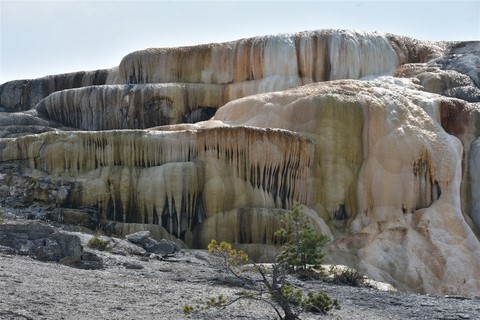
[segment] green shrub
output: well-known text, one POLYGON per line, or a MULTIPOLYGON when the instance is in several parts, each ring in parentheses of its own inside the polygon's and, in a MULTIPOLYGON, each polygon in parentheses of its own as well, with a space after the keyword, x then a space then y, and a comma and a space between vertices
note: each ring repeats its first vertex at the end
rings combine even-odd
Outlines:
POLYGON ((282 288, 282 295, 285 301, 287 301, 292 304, 299 306, 305 311, 314 313, 327 314, 331 309, 339 307, 338 301, 329 297, 327 293, 320 291, 315 293, 313 292, 308 292, 306 297, 301 289, 296 289, 289 285, 284 285, 282 288))
POLYGON ((93 249, 94 249, 102 251, 106 251, 110 249, 110 241, 101 239, 98 235, 96 235, 90 239, 87 243, 87 246, 93 249))
POLYGON ((228 302, 227 301, 223 295, 220 295, 216 298, 212 298, 208 300, 204 306, 200 305, 196 305, 192 306, 193 305, 185 304, 183 307, 183 312, 185 315, 189 315, 195 312, 201 311, 203 310, 207 310, 212 307, 220 308, 226 306, 228 302))
POLYGON ((220 295, 216 298, 211 298, 207 303, 207 307, 221 307, 226 305, 227 303, 227 301, 223 295, 220 295))
POLYGON ((348 285, 357 287, 364 286, 365 284, 365 278, 363 274, 358 271, 354 269, 345 268, 339 272, 334 271, 333 280, 332 280, 334 283, 348 285))
POLYGON ((207 247, 210 253, 221 258, 223 262, 223 266, 226 272, 231 272, 235 274, 238 272, 237 267, 247 262, 249 259, 247 254, 241 250, 233 249, 231 244, 223 241, 219 244, 214 238, 207 247))
POLYGON ((192 305, 185 304, 183 308, 183 313, 187 315, 188 315, 195 311, 195 307, 191 306, 192 305))
POLYGON ((327 293, 321 291, 316 293, 310 292, 307 295, 307 297, 302 299, 301 302, 302 307, 308 312, 325 314, 334 308, 338 308, 339 306, 338 301, 329 297, 327 293))

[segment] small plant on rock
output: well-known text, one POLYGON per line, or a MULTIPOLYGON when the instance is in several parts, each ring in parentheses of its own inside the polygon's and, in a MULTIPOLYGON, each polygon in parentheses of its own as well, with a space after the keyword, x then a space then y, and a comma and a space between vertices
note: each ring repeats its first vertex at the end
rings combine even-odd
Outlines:
POLYGON ((333 280, 332 280, 334 283, 350 285, 351 286, 360 287, 365 285, 365 278, 363 274, 358 271, 354 269, 347 268, 340 270, 342 271, 337 271, 335 267, 334 269, 333 276, 333 280))
POLYGON ((219 244, 215 239, 210 242, 208 246, 209 253, 210 253, 221 258, 226 272, 230 272, 235 275, 239 274, 237 268, 242 264, 246 263, 248 260, 248 255, 241 250, 237 251, 236 249, 233 249, 231 244, 223 241, 219 244))
POLYGON ((183 307, 183 313, 187 315, 188 315, 195 311, 196 309, 195 307, 188 304, 185 304, 183 307))
POLYGON ((212 298, 207 302, 207 306, 210 307, 219 307, 223 306, 227 304, 227 301, 223 295, 220 295, 216 298, 212 298))
POLYGON ((320 292, 312 293, 314 292, 309 292, 306 297, 301 300, 301 304, 304 309, 309 312, 315 313, 326 314, 331 310, 339 307, 339 302, 335 299, 331 299, 326 292, 320 292))
POLYGON ((212 298, 205 303, 205 305, 197 305, 193 306, 188 304, 185 304, 183 308, 183 313, 187 315, 189 315, 197 311, 206 310, 212 307, 216 307, 218 308, 226 306, 228 302, 227 301, 223 295, 220 295, 216 298, 212 298))
POLYGON ((87 246, 93 249, 99 250, 102 251, 106 251, 110 249, 110 241, 101 239, 98 235, 96 235, 90 239, 87 243, 87 246))

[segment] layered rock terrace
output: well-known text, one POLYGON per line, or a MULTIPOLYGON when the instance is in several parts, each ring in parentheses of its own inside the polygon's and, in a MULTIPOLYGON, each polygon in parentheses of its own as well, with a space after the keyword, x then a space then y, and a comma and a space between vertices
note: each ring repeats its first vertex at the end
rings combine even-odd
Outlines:
POLYGON ((192 47, 147 49, 126 55, 117 68, 50 76, 41 79, 13 81, 0 85, 0 173, 2 205, 22 207, 38 204, 63 208, 92 207, 104 221, 116 221, 118 234, 155 228, 193 247, 202 248, 213 238, 233 242, 266 257, 277 242, 274 232, 278 226, 276 215, 301 202, 319 230, 332 238, 328 251, 331 262, 350 265, 381 281, 387 281, 405 290, 426 293, 480 295, 480 244, 478 236, 480 225, 479 170, 480 42, 426 42, 396 35, 337 30, 320 30, 293 34, 266 36, 192 47))

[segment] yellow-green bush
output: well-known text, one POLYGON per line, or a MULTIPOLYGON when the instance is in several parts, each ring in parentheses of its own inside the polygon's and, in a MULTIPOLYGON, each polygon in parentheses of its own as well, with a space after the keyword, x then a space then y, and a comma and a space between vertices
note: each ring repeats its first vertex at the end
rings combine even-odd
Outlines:
POLYGON ((110 241, 101 239, 98 235, 96 235, 90 239, 87 243, 87 246, 93 249, 94 249, 102 251, 106 251, 110 249, 110 241))

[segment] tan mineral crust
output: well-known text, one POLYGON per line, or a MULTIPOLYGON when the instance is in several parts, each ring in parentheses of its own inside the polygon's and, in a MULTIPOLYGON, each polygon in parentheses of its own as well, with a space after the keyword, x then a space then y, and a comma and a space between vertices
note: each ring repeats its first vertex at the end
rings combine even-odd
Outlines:
POLYGON ((39 202, 54 207, 95 208, 103 220, 117 222, 117 232, 121 234, 147 229, 159 237, 170 237, 192 248, 205 248, 211 239, 226 240, 265 259, 272 256, 278 242, 274 234, 279 225, 276 215, 301 202, 319 230, 332 238, 326 249, 329 262, 357 268, 373 279, 390 283, 401 290, 435 294, 480 295, 480 167, 479 119, 480 109, 480 42, 428 42, 387 34, 337 30, 320 30, 300 33, 258 37, 223 43, 177 48, 146 49, 128 54, 115 69, 52 76, 39 79, 13 81, 0 85, 0 156, 3 205, 12 199, 27 206, 39 202), (18 179, 28 179, 28 186, 19 186, 18 179))

